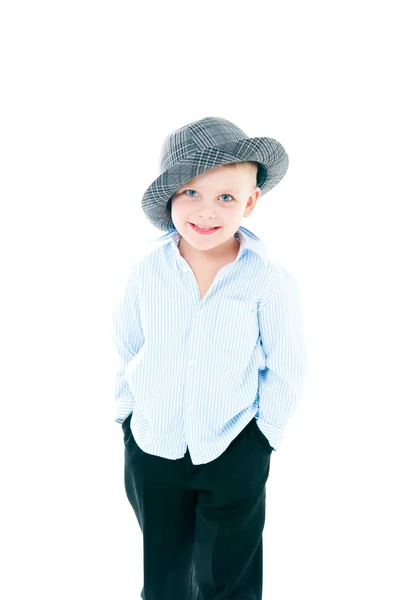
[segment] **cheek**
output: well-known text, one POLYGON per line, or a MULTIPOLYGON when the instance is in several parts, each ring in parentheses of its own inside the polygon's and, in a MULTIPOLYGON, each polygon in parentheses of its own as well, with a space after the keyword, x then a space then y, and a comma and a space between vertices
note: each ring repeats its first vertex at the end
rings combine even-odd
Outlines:
POLYGON ((189 212, 192 208, 192 207, 189 202, 185 201, 179 197, 172 201, 171 208, 171 209, 180 214, 184 214, 189 212))

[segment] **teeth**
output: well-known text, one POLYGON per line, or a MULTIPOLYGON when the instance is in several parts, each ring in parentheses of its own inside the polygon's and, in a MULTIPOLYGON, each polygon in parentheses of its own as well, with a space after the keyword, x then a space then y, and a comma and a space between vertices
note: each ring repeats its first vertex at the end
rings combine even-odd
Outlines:
POLYGON ((214 227, 203 226, 199 226, 197 225, 195 226, 201 229, 211 229, 214 227))

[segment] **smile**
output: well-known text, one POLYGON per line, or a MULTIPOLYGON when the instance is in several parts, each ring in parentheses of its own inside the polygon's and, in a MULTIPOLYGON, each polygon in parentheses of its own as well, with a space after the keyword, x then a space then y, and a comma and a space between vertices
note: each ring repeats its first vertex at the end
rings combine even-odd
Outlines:
POLYGON ((200 234, 204 235, 213 233, 219 229, 220 229, 220 227, 206 228, 201 228, 197 226, 192 223, 189 223, 194 231, 195 231, 200 234))

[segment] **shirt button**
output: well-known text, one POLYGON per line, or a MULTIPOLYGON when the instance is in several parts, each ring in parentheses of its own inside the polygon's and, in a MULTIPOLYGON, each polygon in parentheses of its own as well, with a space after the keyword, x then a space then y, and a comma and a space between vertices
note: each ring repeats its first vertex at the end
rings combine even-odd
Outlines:
POLYGON ((194 366, 196 363, 196 361, 194 360, 192 360, 188 363, 192 366, 194 366))
POLYGON ((188 407, 187 409, 187 413, 192 413, 192 407, 188 407))

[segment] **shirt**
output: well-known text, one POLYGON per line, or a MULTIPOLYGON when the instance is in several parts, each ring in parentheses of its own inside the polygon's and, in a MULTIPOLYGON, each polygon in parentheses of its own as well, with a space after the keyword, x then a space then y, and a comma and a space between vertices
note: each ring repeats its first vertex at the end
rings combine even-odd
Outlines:
POLYGON ((137 444, 144 452, 174 460, 184 457, 188 446, 193 465, 204 464, 220 456, 242 429, 255 417, 257 425, 275 451, 279 448, 283 438, 283 430, 299 401, 307 368, 299 292, 296 280, 289 272, 268 258, 264 244, 254 233, 240 226, 234 236, 241 243, 236 259, 219 270, 205 296, 201 299, 194 272, 179 252, 178 245, 181 236, 175 228, 156 240, 160 245, 133 265, 125 287, 113 311, 111 336, 120 362, 116 375, 114 420, 118 423, 132 413, 130 427, 137 444))

